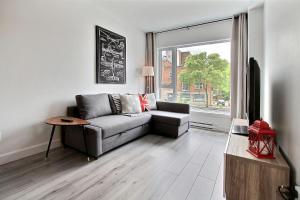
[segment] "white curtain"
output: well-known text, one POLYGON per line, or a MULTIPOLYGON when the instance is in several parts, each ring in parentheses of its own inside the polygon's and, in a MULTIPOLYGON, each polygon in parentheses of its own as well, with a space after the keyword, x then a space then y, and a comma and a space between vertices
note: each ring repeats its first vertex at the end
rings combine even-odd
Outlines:
POLYGON ((233 22, 232 34, 231 45, 231 118, 245 118, 246 110, 246 78, 248 58, 248 26, 247 13, 243 13, 234 17, 233 22))

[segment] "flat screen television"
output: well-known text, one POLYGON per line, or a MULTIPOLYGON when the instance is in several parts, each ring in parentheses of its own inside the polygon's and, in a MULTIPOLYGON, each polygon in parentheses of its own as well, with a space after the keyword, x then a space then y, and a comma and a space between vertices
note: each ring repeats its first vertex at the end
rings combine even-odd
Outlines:
POLYGON ((247 87, 246 85, 247 91, 247 107, 246 105, 247 111, 247 116, 249 120, 249 125, 253 124, 254 120, 259 120, 261 116, 260 115, 260 68, 257 62, 254 58, 250 57, 249 62, 247 69, 247 87))

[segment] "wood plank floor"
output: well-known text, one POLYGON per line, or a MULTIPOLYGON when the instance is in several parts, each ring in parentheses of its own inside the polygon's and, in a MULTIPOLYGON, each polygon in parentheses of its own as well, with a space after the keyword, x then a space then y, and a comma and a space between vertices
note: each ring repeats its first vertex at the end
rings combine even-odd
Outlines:
POLYGON ((227 138, 227 134, 195 129, 191 129, 188 133, 177 139, 172 139, 156 135, 148 135, 105 154, 98 159, 88 163, 85 156, 71 149, 58 148, 50 152, 48 160, 44 161, 44 153, 35 155, 24 159, 0 166, 0 199, 18 199, 23 200, 54 199, 63 200, 79 199, 92 200, 96 199, 113 200, 174 200, 222 200, 222 180, 223 172, 222 167, 223 154, 227 138))

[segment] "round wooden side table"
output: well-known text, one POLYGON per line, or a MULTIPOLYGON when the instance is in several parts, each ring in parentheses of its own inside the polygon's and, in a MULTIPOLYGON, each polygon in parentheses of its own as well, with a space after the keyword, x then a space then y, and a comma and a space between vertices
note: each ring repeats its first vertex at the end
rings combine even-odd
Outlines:
POLYGON ((89 157, 87 144, 86 135, 84 130, 84 126, 89 124, 90 123, 86 120, 81 119, 72 117, 68 117, 58 116, 59 117, 55 117, 49 118, 46 122, 46 124, 52 125, 52 129, 48 146, 46 153, 45 159, 47 159, 51 144, 52 140, 55 130, 56 126, 79 126, 82 128, 82 132, 84 140, 84 144, 87 157, 89 162, 89 157))

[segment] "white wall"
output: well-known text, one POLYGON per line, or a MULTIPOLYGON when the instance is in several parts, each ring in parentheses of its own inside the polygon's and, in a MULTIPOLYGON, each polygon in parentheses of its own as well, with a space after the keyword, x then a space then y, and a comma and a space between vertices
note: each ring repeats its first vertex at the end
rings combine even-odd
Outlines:
POLYGON ((276 130, 278 134, 278 141, 283 150, 288 156, 296 170, 296 179, 298 186, 300 183, 300 125, 299 121, 300 105, 300 92, 299 88, 300 66, 300 11, 299 13, 300 4, 300 0, 288 0, 284 1, 274 0, 267 0, 265 3, 265 59, 266 59, 265 66, 265 82, 264 117, 276 130))
POLYGON ((158 48, 181 45, 197 43, 211 41, 228 39, 231 38, 232 24, 232 20, 225 20, 227 21, 223 21, 209 24, 190 28, 191 29, 183 29, 175 31, 168 32, 162 33, 157 34, 157 39, 156 44, 157 48, 158 48))
POLYGON ((264 31, 263 33, 264 27, 264 9, 263 5, 249 9, 248 14, 248 38, 249 42, 248 47, 248 51, 249 57, 254 57, 257 61, 260 67, 263 68, 264 64, 264 31))
POLYGON ((265 74, 264 69, 264 64, 265 60, 264 55, 264 7, 263 5, 259 5, 248 10, 248 57, 254 57, 258 63, 261 71, 261 85, 262 83, 261 92, 261 114, 263 117, 263 113, 264 109, 263 106, 264 98, 263 100, 264 94, 264 86, 263 88, 265 74))
MULTIPOLYGON (((128 92, 135 93, 144 91, 143 78, 138 78, 141 74, 141 69, 144 64, 145 44, 144 33, 136 28, 127 20, 101 7, 101 2, 93 0, 29 0, 25 1, 19 0, 0 0, 0 91, 1 95, 0 106, 0 130, 3 134, 0 143, 0 164, 5 162, 40 151, 44 151, 50 135, 50 127, 43 123, 49 116, 65 115, 67 106, 75 104, 75 94, 85 94, 107 92, 123 93, 128 92), (95 25, 99 25, 127 37, 127 83, 123 85, 108 85, 95 83, 95 25)), ((55 137, 54 147, 60 145, 58 133, 55 137)))

